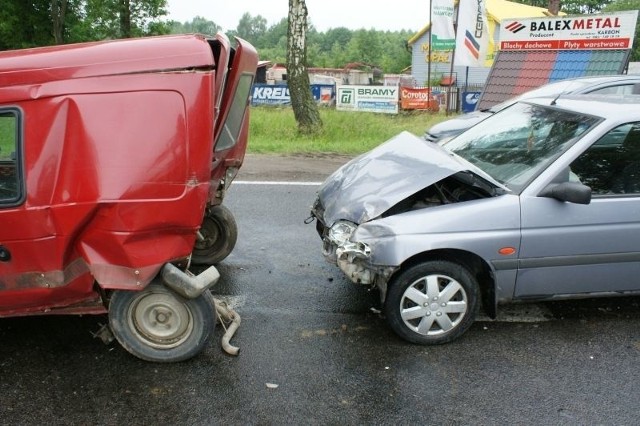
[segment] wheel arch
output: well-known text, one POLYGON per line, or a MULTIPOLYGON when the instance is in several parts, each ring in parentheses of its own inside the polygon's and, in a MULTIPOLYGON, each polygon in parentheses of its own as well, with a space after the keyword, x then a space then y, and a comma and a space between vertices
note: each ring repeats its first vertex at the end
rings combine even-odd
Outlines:
POLYGON ((405 260, 390 278, 389 282, 392 282, 399 273, 413 266, 424 262, 436 260, 442 260, 460 264, 467 268, 477 281, 479 285, 481 308, 490 318, 496 318, 497 304, 494 274, 489 264, 481 257, 474 253, 468 251, 457 249, 437 249, 430 251, 419 253, 405 260))

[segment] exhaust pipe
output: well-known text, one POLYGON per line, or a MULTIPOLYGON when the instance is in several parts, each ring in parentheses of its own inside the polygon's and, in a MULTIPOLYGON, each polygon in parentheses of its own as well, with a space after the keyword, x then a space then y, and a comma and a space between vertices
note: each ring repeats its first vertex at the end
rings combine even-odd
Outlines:
POLYGON ((166 263, 162 270, 162 277, 166 285, 180 295, 186 298, 191 299, 197 298, 206 290, 216 284, 220 277, 220 275, 215 266, 211 266, 200 274, 196 276, 188 272, 185 272, 170 263, 166 263))
POLYGON ((226 330, 222 338, 222 347, 225 352, 230 355, 238 355, 239 351, 239 348, 230 344, 230 340, 238 329, 241 323, 241 319, 240 315, 226 305, 226 303, 214 298, 215 306, 217 312, 223 326, 226 330), (225 322, 232 322, 228 327, 225 326, 225 322))

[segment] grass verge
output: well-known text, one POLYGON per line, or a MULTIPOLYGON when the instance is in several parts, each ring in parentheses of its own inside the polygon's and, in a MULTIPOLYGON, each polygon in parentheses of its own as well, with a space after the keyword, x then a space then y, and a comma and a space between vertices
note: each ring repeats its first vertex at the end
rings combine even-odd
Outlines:
POLYGON ((358 112, 336 111, 335 109, 321 108, 320 113, 324 128, 318 135, 310 136, 299 135, 292 108, 264 107, 252 107, 251 114, 248 152, 270 154, 300 154, 319 153, 358 154, 369 150, 405 130, 421 137, 427 128, 449 118, 443 113, 435 114, 424 112, 401 113, 397 115, 358 112))

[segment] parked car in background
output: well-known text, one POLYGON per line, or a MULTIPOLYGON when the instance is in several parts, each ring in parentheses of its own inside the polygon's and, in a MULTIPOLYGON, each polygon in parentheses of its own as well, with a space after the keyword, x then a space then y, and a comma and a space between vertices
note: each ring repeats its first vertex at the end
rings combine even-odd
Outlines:
POLYGON ((453 118, 437 124, 427 130, 424 136, 427 141, 443 144, 464 131, 488 117, 518 101, 544 96, 556 96, 563 94, 640 94, 640 75, 609 75, 607 76, 600 76, 584 77, 553 82, 522 94, 485 110, 476 111, 453 118))
POLYGON ((481 305, 490 317, 496 314, 498 303, 618 295, 640 293, 640 96, 619 96, 569 95, 519 101, 484 120, 443 146, 425 141, 405 132, 343 166, 325 181, 312 208, 326 259, 337 264, 351 281, 379 289, 384 311, 391 328, 402 338, 418 344, 446 343, 460 336, 472 324, 481 305))

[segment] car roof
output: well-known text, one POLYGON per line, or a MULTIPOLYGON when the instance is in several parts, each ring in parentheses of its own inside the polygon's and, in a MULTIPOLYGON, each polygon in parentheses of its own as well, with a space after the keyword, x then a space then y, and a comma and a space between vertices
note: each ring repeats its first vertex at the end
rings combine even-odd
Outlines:
POLYGON ((604 95, 582 94, 571 94, 569 95, 561 95, 556 97, 548 96, 523 100, 521 102, 537 104, 543 106, 551 106, 593 116, 616 120, 622 122, 640 121, 640 95, 604 95))
POLYGON ((495 112, 500 110, 517 101, 544 96, 555 96, 564 93, 588 93, 606 87, 628 84, 640 84, 640 75, 614 74, 616 75, 585 76, 551 82, 523 93, 491 107, 489 110, 495 112))

